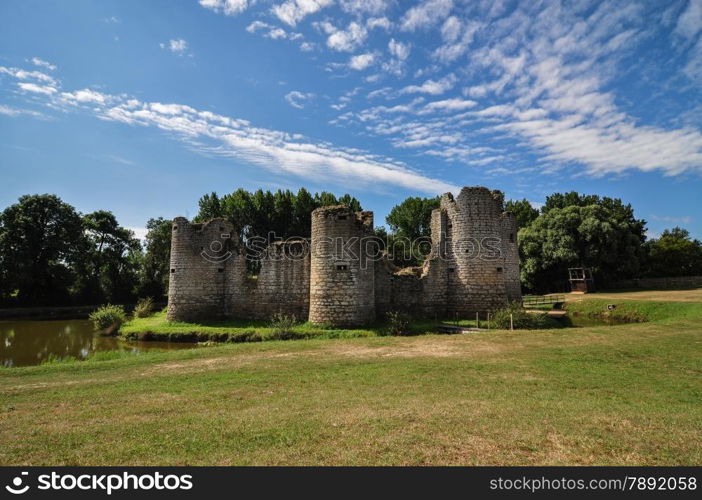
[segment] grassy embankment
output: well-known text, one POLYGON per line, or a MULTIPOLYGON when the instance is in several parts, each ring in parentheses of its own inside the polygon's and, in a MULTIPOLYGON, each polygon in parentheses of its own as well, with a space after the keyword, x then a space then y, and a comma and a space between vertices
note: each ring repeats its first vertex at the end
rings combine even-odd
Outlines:
MULTIPOLYGON (((242 320, 229 320, 202 324, 181 322, 169 322, 166 318, 165 311, 160 311, 149 317, 143 318, 134 318, 120 328, 121 336, 129 340, 140 340, 218 342, 253 342, 269 340, 281 340, 279 332, 266 321, 242 320)), ((344 329, 321 326, 306 322, 297 324, 282 334, 283 339, 327 339, 373 337, 386 335, 387 325, 380 323, 364 329, 344 329)), ((411 323, 410 333, 415 335, 435 332, 436 321, 423 320, 411 323)))
POLYGON ((606 303, 617 303, 617 311, 646 314, 649 322, 618 325, 515 332, 498 331, 452 336, 378 337, 221 345, 193 350, 149 353, 121 358, 0 370, 0 464, 631 464, 699 464, 702 460, 702 303, 599 299, 589 297, 568 307, 574 312, 599 314, 606 303))

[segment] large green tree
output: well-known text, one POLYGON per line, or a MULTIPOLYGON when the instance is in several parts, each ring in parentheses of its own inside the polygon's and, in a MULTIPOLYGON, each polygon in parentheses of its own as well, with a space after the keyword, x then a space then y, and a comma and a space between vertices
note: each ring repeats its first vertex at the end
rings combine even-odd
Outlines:
POLYGON ((99 302, 128 303, 134 300, 139 278, 139 267, 141 259, 141 244, 132 231, 120 226, 115 216, 110 211, 100 210, 88 214, 83 217, 86 245, 82 254, 79 266, 81 279, 79 294, 84 298, 84 302, 99 302))
POLYGON ((198 202, 199 208, 199 212, 195 219, 197 221, 205 221, 213 218, 222 217, 222 205, 216 192, 211 192, 213 193, 203 195, 198 202))
POLYGON ((595 205, 603 208, 607 210, 611 218, 619 224, 626 224, 629 229, 635 234, 641 243, 645 242, 646 221, 635 217, 633 207, 629 204, 624 204, 620 198, 602 197, 595 195, 585 195, 572 191, 567 193, 555 193, 547 197, 544 204, 541 209, 542 214, 547 213, 554 208, 566 208, 572 206, 583 207, 595 205))
POLYGON ((675 227, 671 230, 665 230, 660 237, 647 241, 645 247, 647 256, 645 274, 652 277, 669 277, 702 275, 702 242, 696 239, 691 238, 688 231, 679 227, 675 227))
POLYGON ((558 208, 562 209, 571 206, 584 206, 601 204, 602 200, 598 195, 587 195, 579 193, 575 191, 571 191, 566 193, 554 193, 548 196, 547 197, 544 204, 541 208, 541 213, 546 213, 554 208, 558 208))
POLYGON ((402 202, 392 208, 386 219, 391 231, 397 236, 407 238, 411 240, 423 237, 431 236, 431 214, 433 210, 439 207, 440 201, 439 197, 428 198, 416 197, 408 197, 402 202))
POLYGON ((170 255, 171 247, 172 221, 161 217, 148 219, 146 226, 147 232, 145 239, 144 252, 141 262, 141 275, 138 294, 142 297, 151 297, 158 301, 164 300, 168 289, 170 255))
POLYGON ((545 292, 563 290, 567 287, 568 268, 584 266, 593 269, 596 279, 602 283, 635 276, 641 265, 645 223, 634 218, 633 213, 623 208, 621 203, 609 202, 582 206, 572 205, 561 208, 551 207, 528 226, 520 230, 518 238, 521 260, 521 277, 523 285, 532 291, 545 292))
POLYGON ((27 195, 20 197, 18 202, 6 208, 0 216, 0 273, 2 280, 0 291, 5 301, 14 300, 20 305, 31 306, 64 304, 70 300, 68 290, 74 278, 71 268, 77 261, 84 237, 81 217, 73 207, 54 195, 27 195))
POLYGON ((517 220, 518 227, 521 228, 526 227, 532 223, 539 215, 539 210, 535 209, 527 199, 520 200, 508 200, 505 205, 505 210, 514 214, 517 220))
POLYGON ((408 197, 402 202, 392 208, 386 219, 391 231, 387 239, 387 246, 391 257, 394 263, 401 267, 421 264, 430 248, 429 243, 419 244, 423 240, 428 241, 431 235, 431 212, 440 206, 440 197, 425 198, 421 197, 408 197))

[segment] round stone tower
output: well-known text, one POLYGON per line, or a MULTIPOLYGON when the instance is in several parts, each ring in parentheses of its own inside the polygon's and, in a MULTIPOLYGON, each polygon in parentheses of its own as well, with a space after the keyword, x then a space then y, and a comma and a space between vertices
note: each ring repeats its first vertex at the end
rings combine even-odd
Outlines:
POLYGON ((309 321, 313 323, 340 326, 362 326, 375 320, 375 307, 374 260, 368 257, 364 237, 373 236, 373 212, 354 212, 344 205, 320 207, 312 212, 311 229, 310 298, 309 321))
POLYGON ((177 217, 172 224, 172 232, 167 319, 173 321, 185 321, 208 320, 225 318, 231 314, 233 285, 241 280, 236 278, 240 272, 238 248, 234 241, 235 236, 232 224, 223 219, 214 219, 202 224, 193 224, 183 217, 177 217))
POLYGON ((448 267, 447 313, 469 318, 476 313, 492 310, 521 299, 519 280, 519 261, 516 240, 517 225, 514 215, 504 211, 503 193, 482 187, 464 187, 455 199, 448 193, 441 197, 441 210, 446 212, 447 263, 448 267))

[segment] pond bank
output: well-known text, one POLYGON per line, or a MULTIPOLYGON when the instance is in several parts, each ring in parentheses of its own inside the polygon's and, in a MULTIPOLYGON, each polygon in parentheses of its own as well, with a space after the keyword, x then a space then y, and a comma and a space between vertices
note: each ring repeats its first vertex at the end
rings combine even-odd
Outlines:
MULTIPOLYGON (((18 320, 22 319, 33 320, 79 319, 87 319, 90 314, 101 306, 99 305, 83 305, 81 306, 31 307, 5 308, 0 308, 0 320, 18 320)), ((135 306, 134 304, 121 305, 127 312, 131 312, 135 306)), ((155 307, 165 307, 166 303, 155 303, 155 307)))
POLYGON ((100 306, 95 305, 87 306, 73 306, 51 307, 36 307, 8 308, 0 309, 0 320, 20 319, 41 320, 64 319, 83 319, 87 318, 89 314, 100 306))
POLYGON ((134 354, 149 350, 164 350, 188 348, 195 346, 162 342, 128 342, 116 337, 106 337, 95 331, 92 322, 86 319, 36 320, 0 320, 0 367, 7 368, 38 365, 73 360, 82 360, 94 357, 117 356, 124 354, 134 354))

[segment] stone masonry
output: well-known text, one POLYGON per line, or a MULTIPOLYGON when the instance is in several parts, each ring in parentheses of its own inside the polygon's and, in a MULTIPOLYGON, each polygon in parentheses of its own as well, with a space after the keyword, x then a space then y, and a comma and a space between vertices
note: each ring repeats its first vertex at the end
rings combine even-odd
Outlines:
POLYGON ((416 317, 438 318, 473 317, 476 312, 484 313, 521 299, 516 217, 504 210, 502 193, 482 187, 465 187, 455 199, 449 192, 441 197, 440 208, 433 211, 431 222, 431 250, 422 267, 398 269, 390 262, 373 230, 373 213, 368 211, 354 213, 346 206, 321 207, 312 213, 312 232, 310 240, 299 239, 273 243, 266 248, 261 261, 261 269, 257 277, 247 276, 244 247, 230 222, 215 218, 203 224, 194 224, 181 217, 173 221, 168 312, 168 320, 189 321, 230 318, 253 319, 268 319, 276 313, 294 314, 298 319, 320 324, 349 327, 366 325, 394 310, 405 311, 416 317))

